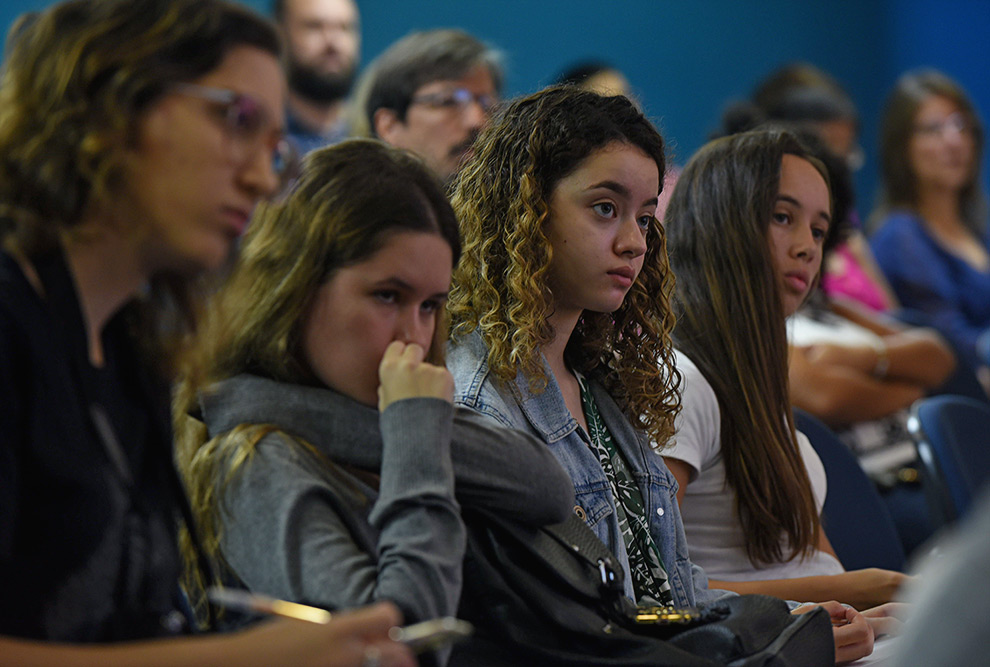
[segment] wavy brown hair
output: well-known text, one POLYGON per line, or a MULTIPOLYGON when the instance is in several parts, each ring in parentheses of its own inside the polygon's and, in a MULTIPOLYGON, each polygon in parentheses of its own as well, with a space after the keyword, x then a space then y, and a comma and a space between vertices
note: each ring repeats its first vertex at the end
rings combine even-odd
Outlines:
POLYGON ((779 188, 782 157, 788 153, 810 161, 828 183, 827 171, 792 134, 777 128, 733 135, 710 142, 693 157, 679 177, 665 215, 671 266, 678 278, 673 305, 679 321, 673 335, 677 347, 694 362, 714 390, 720 409, 721 453, 751 562, 778 563, 812 551, 818 541, 819 519, 806 469, 798 448, 788 389, 788 352, 784 312, 767 237, 779 188))
MULTIPOLYGON (((591 155, 615 142, 638 147, 656 163, 662 185, 665 166, 663 139, 647 118, 625 97, 604 97, 569 86, 549 88, 510 103, 493 117, 476 142, 474 155, 458 175, 452 202, 461 224, 464 252, 455 272, 449 304, 454 340, 477 329, 488 348, 488 363, 495 377, 508 382, 521 372, 536 392, 547 386, 540 349, 555 337, 548 319, 553 310, 553 296, 547 283, 552 251, 545 229, 550 213, 549 203, 555 186, 591 155)), ((674 322, 669 303, 674 278, 667 265, 663 227, 655 223, 647 231, 647 249, 642 271, 618 310, 609 314, 584 311, 566 346, 565 356, 573 369, 600 380, 633 424, 645 430, 660 447, 673 434, 673 418, 679 408, 678 375, 674 368, 670 335, 674 322)))
MULTIPOLYGON (((246 372, 287 383, 320 385, 300 351, 304 316, 318 290, 340 269, 370 259, 395 232, 412 231, 438 234, 450 245, 455 263, 461 251, 456 220, 439 181, 415 156, 373 140, 352 140, 308 154, 299 180, 283 200, 258 205, 230 274, 213 299, 201 335, 188 355, 173 405, 179 468, 185 480, 206 553, 215 563, 225 566, 220 550, 221 502, 224 488, 251 457, 256 444, 276 427, 268 424, 243 424, 212 439, 198 417, 199 394, 217 382, 246 372)), ((442 366, 447 335, 446 315, 440 308, 428 360, 442 366)), ((199 603, 204 583, 195 569, 189 569, 189 589, 199 603)), ((192 565, 192 550, 184 548, 188 564, 192 565)))
MULTIPOLYGON (((90 209, 116 201, 125 187, 126 155, 136 140, 137 126, 146 111, 176 82, 192 81, 217 68, 232 49, 246 44, 278 57, 282 49, 275 29, 264 19, 243 7, 218 0, 77 0, 60 3, 20 23, 12 36, 0 83, 0 233, 4 249, 26 258, 56 249, 63 234, 70 234, 90 209)), ((150 338, 180 337, 195 324, 191 281, 185 276, 161 274, 152 278, 143 319, 150 338)), ((142 220, 125 220, 125 224, 140 226, 142 220)))

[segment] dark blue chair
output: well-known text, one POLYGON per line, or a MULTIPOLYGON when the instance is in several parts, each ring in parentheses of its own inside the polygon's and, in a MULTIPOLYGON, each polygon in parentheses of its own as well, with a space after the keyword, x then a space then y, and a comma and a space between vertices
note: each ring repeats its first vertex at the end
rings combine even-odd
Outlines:
POLYGON ((947 525, 965 515, 980 490, 990 482, 990 408, 983 402, 962 396, 943 395, 920 400, 912 406, 908 429, 916 444, 933 517, 947 525))
POLYGON ((800 409, 794 409, 796 428, 807 436, 824 466, 828 481, 828 490, 822 514, 822 523, 826 534, 842 565, 848 570, 876 567, 899 571, 904 571, 906 558, 896 527, 886 506, 872 482, 860 466, 856 458, 834 432, 818 419, 800 409))

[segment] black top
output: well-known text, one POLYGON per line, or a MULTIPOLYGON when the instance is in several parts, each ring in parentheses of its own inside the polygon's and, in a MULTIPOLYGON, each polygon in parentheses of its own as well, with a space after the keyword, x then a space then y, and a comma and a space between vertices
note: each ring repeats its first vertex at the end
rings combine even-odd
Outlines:
POLYGON ((177 481, 172 463, 167 387, 154 381, 140 360, 128 328, 128 307, 121 310, 105 327, 102 339, 107 363, 99 369, 89 363, 85 329, 75 287, 61 252, 32 260, 44 286, 44 299, 34 290, 10 255, 0 253, 0 634, 63 641, 103 641, 156 636, 169 633, 180 566, 176 545, 177 481))

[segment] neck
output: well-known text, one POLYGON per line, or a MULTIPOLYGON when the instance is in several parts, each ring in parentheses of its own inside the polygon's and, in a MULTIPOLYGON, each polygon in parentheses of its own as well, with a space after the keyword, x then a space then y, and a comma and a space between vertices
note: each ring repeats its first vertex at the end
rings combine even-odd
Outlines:
POLYGON ((115 227, 95 218, 81 223, 71 234, 64 237, 63 242, 69 270, 74 280, 84 320, 91 363, 95 366, 102 366, 104 359, 101 336, 104 327, 126 302, 135 296, 150 276, 143 269, 132 239, 124 235, 115 227))
POLYGON ((323 134, 331 130, 343 115, 344 103, 342 99, 327 103, 315 102, 290 91, 288 97, 288 105, 293 115, 298 119, 300 123, 318 133, 323 134))
POLYGON ((930 187, 926 188, 922 187, 919 191, 918 202, 918 213, 932 226, 940 228, 951 228, 963 225, 958 191, 948 188, 930 187))
POLYGON ((580 312, 575 313, 554 313, 548 319, 554 331, 554 337, 552 341, 542 347, 542 351, 550 368, 559 384, 561 384, 565 375, 570 373, 565 361, 564 354, 567 345, 580 317, 580 312))

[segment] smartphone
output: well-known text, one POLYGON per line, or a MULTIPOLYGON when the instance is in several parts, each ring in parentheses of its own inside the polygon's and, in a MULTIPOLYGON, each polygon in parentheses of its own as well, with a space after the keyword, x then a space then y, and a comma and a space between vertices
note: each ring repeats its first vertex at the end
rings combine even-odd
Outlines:
POLYGON ((392 628, 389 632, 390 638, 395 641, 404 643, 415 653, 438 650, 468 637, 473 633, 474 628, 469 622, 452 617, 445 617, 425 621, 403 627, 392 628))

